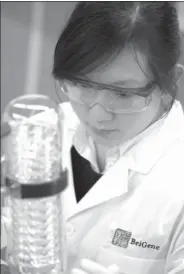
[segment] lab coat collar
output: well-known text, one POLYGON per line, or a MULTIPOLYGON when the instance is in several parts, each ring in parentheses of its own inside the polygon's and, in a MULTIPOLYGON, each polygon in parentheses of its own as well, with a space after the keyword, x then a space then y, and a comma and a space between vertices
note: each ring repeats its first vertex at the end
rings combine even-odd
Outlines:
POLYGON ((127 157, 123 157, 118 160, 116 164, 111 167, 98 181, 88 192, 81 200, 78 204, 77 207, 76 212, 89 208, 110 200, 116 197, 120 196, 128 191, 128 162, 126 158, 127 157))

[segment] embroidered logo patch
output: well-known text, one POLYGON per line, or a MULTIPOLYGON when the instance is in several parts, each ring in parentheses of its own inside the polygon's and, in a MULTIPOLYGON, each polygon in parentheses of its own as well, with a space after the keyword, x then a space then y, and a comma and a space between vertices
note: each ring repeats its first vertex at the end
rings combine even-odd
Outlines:
POLYGON ((116 229, 115 233, 112 240, 112 244, 118 246, 125 248, 127 248, 129 241, 131 237, 132 233, 118 228, 119 229, 116 229))

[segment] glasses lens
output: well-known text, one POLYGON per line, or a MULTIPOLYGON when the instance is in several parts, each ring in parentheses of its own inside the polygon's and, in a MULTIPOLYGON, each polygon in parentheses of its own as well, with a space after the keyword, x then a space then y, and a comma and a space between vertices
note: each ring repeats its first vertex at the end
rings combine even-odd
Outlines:
POLYGON ((82 104, 84 103, 88 104, 90 104, 95 101, 96 93, 97 91, 93 88, 89 86, 83 84, 79 84, 71 83, 66 85, 65 84, 64 91, 65 89, 65 93, 70 99, 82 104))
POLYGON ((75 101, 81 104, 86 104, 90 106, 90 107, 96 102, 98 95, 102 92, 104 92, 103 97, 103 102, 99 103, 106 109, 114 113, 128 113, 139 112, 145 109, 150 104, 152 96, 150 94, 147 98, 143 97, 126 93, 117 93, 113 91, 105 90, 97 90, 92 87, 89 86, 91 85, 84 84, 72 83, 68 83, 64 85, 64 89, 65 93, 70 99, 75 101))
POLYGON ((137 95, 124 95, 120 94, 118 95, 114 93, 111 93, 110 96, 106 97, 106 101, 104 105, 106 106, 106 108, 115 113, 138 112, 144 110, 147 106, 147 98, 142 97, 137 95))

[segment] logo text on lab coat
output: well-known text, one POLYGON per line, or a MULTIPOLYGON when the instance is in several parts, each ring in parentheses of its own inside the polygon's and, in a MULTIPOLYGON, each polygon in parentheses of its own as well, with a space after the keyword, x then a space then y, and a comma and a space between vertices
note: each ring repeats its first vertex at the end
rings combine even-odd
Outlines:
POLYGON ((134 238, 131 238, 132 234, 131 232, 123 230, 118 228, 115 232, 112 240, 112 244, 118 246, 125 248, 127 248, 129 244, 134 245, 138 247, 147 248, 158 250, 160 249, 160 246, 154 245, 155 244, 150 244, 145 241, 139 241, 134 238))
POLYGON ((130 244, 133 245, 134 245, 144 248, 149 248, 159 250, 160 248, 160 246, 152 245, 154 244, 149 244, 145 241, 137 241, 136 239, 132 238, 131 239, 130 244))

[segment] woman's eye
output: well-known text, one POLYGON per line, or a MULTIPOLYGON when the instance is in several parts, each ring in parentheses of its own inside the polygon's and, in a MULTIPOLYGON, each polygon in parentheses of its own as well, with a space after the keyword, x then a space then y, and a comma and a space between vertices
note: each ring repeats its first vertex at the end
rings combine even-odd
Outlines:
POLYGON ((72 85, 74 86, 78 86, 79 88, 80 84, 76 82, 73 82, 72 85))
POLYGON ((115 93, 115 96, 119 98, 130 98, 131 96, 131 95, 119 92, 115 93))
POLYGON ((84 84, 83 83, 79 85, 83 88, 87 88, 88 89, 92 87, 88 86, 90 85, 84 84))
POLYGON ((73 85, 79 87, 79 88, 83 88, 87 89, 92 88, 90 86, 84 83, 74 82, 73 85))

